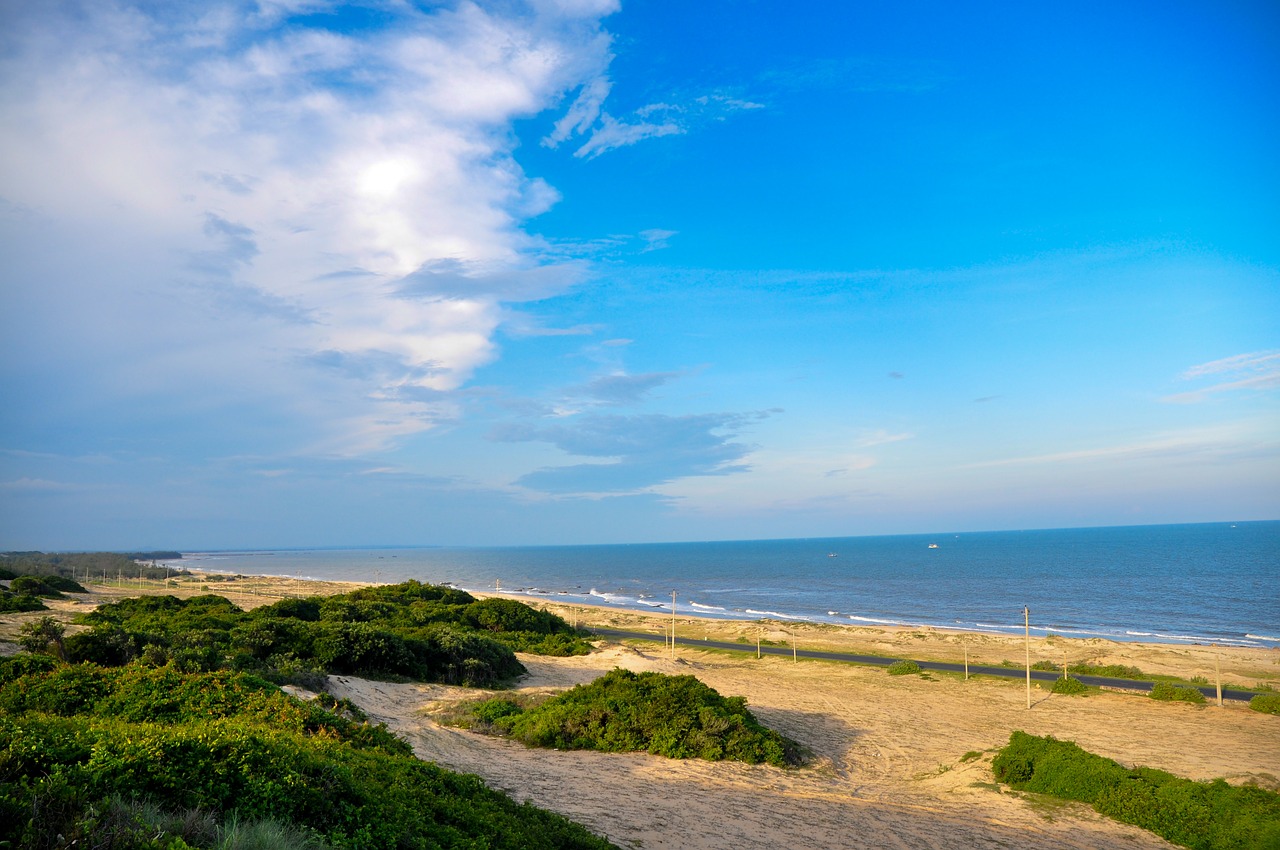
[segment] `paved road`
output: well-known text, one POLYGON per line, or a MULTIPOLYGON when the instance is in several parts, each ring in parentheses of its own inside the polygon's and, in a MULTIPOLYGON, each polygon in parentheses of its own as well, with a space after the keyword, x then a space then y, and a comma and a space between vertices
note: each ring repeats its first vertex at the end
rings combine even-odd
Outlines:
MULTIPOLYGON (((798 649, 794 652, 797 657, 882 666, 887 666, 901 659, 865 655, 798 649)), ((1150 691, 1154 682, 1085 675, 1074 676, 1087 685, 1133 690, 1150 691)), ((752 652, 755 648, 748 644, 677 637, 677 645, 743 652, 752 652)), ((979 674, 1024 679, 1026 675, 1025 668, 996 667, 970 664, 968 669, 971 675, 979 674)), ((665 642, 666 635, 606 629, 592 629, 593 633, 605 637, 665 642)), ((927 661, 916 661, 923 670, 964 673, 964 664, 927 661)), ((1247 691, 1224 689, 1222 693, 1224 699, 1249 701, 1255 694, 1247 691)), ((1060 677, 1060 673, 1032 670, 1030 675, 1034 680, 1052 683, 1060 677)), ((792 656, 793 651, 790 647, 760 646, 761 654, 792 656)), ((1216 687, 1199 687, 1200 691, 1211 700, 1216 700, 1216 687)))

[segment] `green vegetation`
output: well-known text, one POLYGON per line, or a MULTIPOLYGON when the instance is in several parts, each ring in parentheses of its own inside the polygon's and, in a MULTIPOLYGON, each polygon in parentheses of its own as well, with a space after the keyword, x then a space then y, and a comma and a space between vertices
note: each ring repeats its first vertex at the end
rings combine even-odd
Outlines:
POLYGON ((1250 699, 1249 708, 1255 711, 1276 715, 1280 715, 1280 694, 1267 694, 1259 694, 1250 699))
POLYGON ((183 600, 173 596, 143 596, 104 605, 78 619, 93 628, 65 639, 67 660, 113 666, 141 659, 154 666, 170 664, 186 672, 226 669, 253 672, 279 682, 291 682, 319 690, 327 673, 369 675, 477 686, 496 686, 524 672, 513 651, 558 655, 585 654, 590 648, 582 634, 554 615, 505 598, 478 600, 463 591, 413 582, 365 588, 344 595, 285 600, 246 613, 223 596, 205 595, 183 600))
POLYGON ((992 764, 995 777, 1013 788, 1091 804, 1099 813, 1149 830, 1177 844, 1199 850, 1230 848, 1263 850, 1280 846, 1280 794, 1252 786, 1231 786, 1221 779, 1201 783, 1149 768, 1127 769, 1111 760, 1089 753, 1071 742, 1013 732, 1009 744, 998 753, 992 764))
POLYGON ((10 613, 43 610, 48 608, 38 597, 28 594, 17 594, 0 587, 0 613, 10 613))
POLYGON ((1060 666, 1051 661, 1041 660, 1031 665, 1032 670, 1048 672, 1054 672, 1060 669, 1060 666))
MULTIPOLYGON (((61 577, 75 580, 112 579, 163 579, 173 575, 190 575, 185 570, 149 566, 138 561, 163 559, 168 560, 180 558, 182 554, 175 552, 130 553, 71 553, 9 552, 0 554, 0 578, 13 578, 19 575, 43 577, 61 577)), ((86 592, 81 588, 70 592, 86 592)))
POLYGON ((1207 701, 1202 692, 1193 687, 1178 686, 1168 682, 1161 681, 1155 683, 1149 696, 1153 699, 1164 701, 1183 701, 1196 704, 1203 704, 1207 701))
POLYGON ((763 726, 749 711, 742 697, 724 697, 691 675, 673 676, 652 672, 636 673, 616 668, 590 684, 581 685, 537 705, 526 708, 513 699, 501 698, 486 701, 472 707, 473 729, 507 735, 530 746, 563 749, 583 749, 610 752, 642 751, 674 758, 700 758, 713 761, 730 760, 786 766, 802 763, 800 745, 763 726))
POLYGON ((22 655, 0 661, 0 845, 33 849, 87 845, 105 850, 215 848, 252 846, 450 848, 605 848, 611 845, 561 817, 514 801, 485 787, 477 777, 457 775, 413 758, 409 746, 382 728, 289 696, 262 679, 239 672, 183 672, 173 667, 155 669, 138 662, 108 670, 93 664, 59 665, 49 657, 22 655))
POLYGON ((888 666, 887 670, 888 674, 896 676, 901 675, 917 674, 921 672, 921 668, 916 662, 909 660, 899 660, 888 666))
POLYGON ((1068 672, 1080 675, 1089 675, 1136 680, 1151 678, 1137 667, 1113 664, 1107 665, 1073 664, 1068 667, 1068 672))
POLYGON ((1084 693, 1088 691, 1088 687, 1078 679, 1069 676, 1065 677, 1059 677, 1054 683, 1052 687, 1052 693, 1070 695, 1084 693))

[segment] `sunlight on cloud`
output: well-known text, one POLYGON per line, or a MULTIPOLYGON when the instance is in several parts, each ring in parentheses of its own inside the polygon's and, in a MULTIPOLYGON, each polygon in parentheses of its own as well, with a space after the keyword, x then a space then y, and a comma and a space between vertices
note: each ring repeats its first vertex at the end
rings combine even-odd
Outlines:
MULTIPOLYGON (((382 26, 350 30, 291 19, 295 13, 346 9, 319 3, 264 3, 247 16, 235 4, 208 5, 198 13, 140 5, 36 6, 14 16, 3 60, 0 102, 10 119, 0 131, 0 196, 66 247, 68 271, 49 291, 65 302, 87 296, 142 306, 120 334, 186 323, 193 333, 162 332, 153 342, 174 347, 201 345, 201 366, 210 384, 249 382, 280 409, 314 422, 312 451, 361 452, 423 429, 451 413, 419 391, 455 391, 498 353, 492 337, 507 314, 500 303, 558 293, 585 279, 580 265, 547 263, 537 242, 521 231, 522 217, 546 210, 559 196, 544 181, 528 178, 514 160, 511 122, 556 105, 562 94, 587 83, 586 100, 560 122, 571 130, 585 119, 610 55, 598 18, 617 9, 615 2, 559 2, 487 9, 470 3, 422 11, 389 2, 382 26), (151 257, 102 256, 74 235, 86 231, 108 242, 154 242, 151 257), (298 374, 318 352, 356 369, 298 374), (220 332, 190 324, 200 315, 220 332)), ((174 372, 158 381, 180 395, 191 376, 174 372)), ((126 370, 108 356, 94 368, 126 370)))

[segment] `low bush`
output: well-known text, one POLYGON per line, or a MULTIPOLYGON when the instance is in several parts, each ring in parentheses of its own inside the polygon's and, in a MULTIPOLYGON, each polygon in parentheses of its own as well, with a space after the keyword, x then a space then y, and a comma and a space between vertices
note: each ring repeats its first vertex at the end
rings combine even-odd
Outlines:
POLYGON ((485 787, 477 777, 454 774, 413 758, 409 746, 382 729, 329 712, 317 702, 300 702, 256 677, 226 672, 192 673, 134 665, 106 670, 91 664, 50 667, 47 661, 8 659, 0 667, 0 832, 0 847, 42 848, 85 846, 115 850, 189 850, 194 847, 261 847, 536 848, 604 848, 612 846, 559 816, 519 803, 485 787))
POLYGON ((1084 693, 1088 691, 1088 687, 1078 679, 1068 676, 1066 677, 1059 677, 1054 683, 1052 687, 1052 693, 1059 694, 1071 695, 1084 693))
POLYGON ((1133 666, 1119 665, 1092 665, 1083 663, 1068 666, 1068 672, 1080 675, 1089 675, 1114 678, 1135 679, 1148 678, 1139 668, 1133 666))
POLYGON ((1089 753, 1071 742, 1013 732, 1008 745, 993 760, 993 774, 1014 788, 1092 804, 1099 813, 1149 830, 1173 842, 1190 848, 1233 848, 1257 850, 1280 847, 1280 794, 1253 786, 1231 786, 1219 778, 1210 782, 1197 782, 1154 769, 1141 767, 1129 770, 1111 760, 1089 753))
POLYGON ((714 761, 729 760, 785 766, 801 764, 803 754, 798 744, 763 726, 750 712, 743 697, 725 697, 692 676, 670 676, 654 672, 638 673, 617 669, 589 684, 581 685, 523 711, 512 701, 499 699, 480 703, 472 712, 499 734, 506 734, 530 746, 620 752, 642 751, 674 758, 700 758, 714 761))
POLYGON ((0 613, 11 613, 42 610, 46 610, 47 606, 37 597, 29 594, 16 594, 0 587, 0 613))
POLYGON ((68 660, 118 665, 140 657, 155 665, 171 664, 188 671, 231 669, 251 671, 278 682, 295 683, 313 689, 322 687, 327 673, 395 677, 486 687, 502 684, 525 671, 514 655, 516 651, 550 655, 584 654, 591 649, 584 636, 561 618, 510 599, 477 600, 463 591, 410 581, 400 584, 371 587, 328 598, 291 599, 245 612, 220 595, 206 595, 183 600, 173 596, 139 597, 105 605, 79 619, 93 628, 67 639, 68 660))
POLYGON ((1164 701, 1182 701, 1197 704, 1204 704, 1206 700, 1204 694, 1194 687, 1179 686, 1168 682, 1157 682, 1153 687, 1150 695, 1152 699, 1164 701))
POLYGON ((50 586, 39 577, 28 575, 21 575, 10 582, 10 591, 15 594, 46 598, 63 598, 62 592, 50 586))
POLYGON ((1250 701, 1249 708, 1255 711, 1276 715, 1280 715, 1280 694, 1257 694, 1250 701))
POLYGON ((921 672, 921 667, 916 662, 909 660, 899 660, 889 665, 887 669, 888 674, 896 676, 901 675, 917 674, 921 672))

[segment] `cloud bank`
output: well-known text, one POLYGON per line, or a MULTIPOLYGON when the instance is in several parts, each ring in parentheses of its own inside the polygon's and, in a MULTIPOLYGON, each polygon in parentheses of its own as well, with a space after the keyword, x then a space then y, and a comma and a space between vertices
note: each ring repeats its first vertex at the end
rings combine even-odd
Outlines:
POLYGON ((488 7, 468 2, 420 8, 405 4, 258 3, 152 4, 115 2, 27 4, 7 11, 0 70, 0 204, 6 252, 14 259, 5 284, 15 377, 29 399, 52 394, 35 386, 44 367, 30 351, 42 335, 82 340, 98 353, 76 365, 86 396, 168 408, 243 405, 250 417, 306 423, 298 450, 346 455, 372 450, 455 415, 447 396, 498 355, 493 335, 505 316, 501 303, 546 297, 583 281, 581 264, 549 260, 521 224, 557 201, 556 191, 515 163, 512 121, 558 106, 563 95, 602 77, 611 53, 600 19, 616 10, 616 2, 548 0, 488 7), (198 384, 203 401, 181 398, 198 384))

